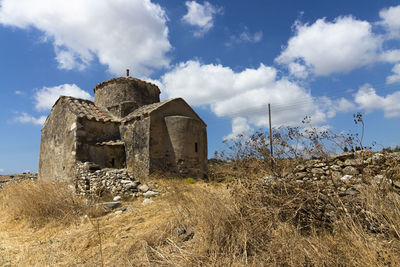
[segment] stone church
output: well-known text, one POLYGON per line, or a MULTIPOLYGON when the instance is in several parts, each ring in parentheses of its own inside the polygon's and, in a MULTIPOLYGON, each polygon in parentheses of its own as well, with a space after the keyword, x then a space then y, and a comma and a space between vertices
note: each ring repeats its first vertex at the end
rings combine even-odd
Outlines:
POLYGON ((54 105, 42 128, 39 161, 39 178, 50 179, 70 179, 74 174, 76 163, 90 162, 101 168, 125 168, 136 177, 146 177, 156 171, 164 171, 186 177, 205 178, 207 171, 207 137, 206 124, 182 98, 175 98, 160 102, 160 89, 154 84, 130 77, 128 73, 126 77, 114 78, 99 84, 94 88, 95 97, 94 102, 87 100, 61 95, 54 105))

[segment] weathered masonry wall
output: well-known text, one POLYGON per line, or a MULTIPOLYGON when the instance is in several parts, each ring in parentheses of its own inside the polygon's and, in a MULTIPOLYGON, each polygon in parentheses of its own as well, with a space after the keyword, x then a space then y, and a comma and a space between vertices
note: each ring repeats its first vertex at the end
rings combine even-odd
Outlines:
POLYGON ((116 116, 126 115, 135 109, 141 106, 159 102, 160 100, 159 96, 160 92, 157 86, 129 77, 122 77, 120 78, 112 79, 98 85, 95 89, 95 105, 101 107, 107 108, 116 116))
POLYGON ((206 171, 206 167, 202 161, 206 156, 207 151, 204 145, 205 141, 205 130, 200 121, 184 116, 169 116, 165 118, 165 123, 171 146, 171 153, 168 158, 174 160, 174 163, 179 174, 186 177, 188 176, 192 176, 200 178, 204 178, 203 175, 206 171))
POLYGON ((103 168, 121 168, 125 167, 125 151, 123 143, 120 140, 119 124, 112 122, 105 122, 93 120, 89 120, 84 118, 79 118, 76 124, 77 132, 76 134, 77 138, 77 160, 84 162, 92 162, 97 164, 103 168))
POLYGON ((119 142, 115 143, 110 142, 108 143, 103 143, 88 145, 88 149, 86 152, 88 157, 87 160, 96 164, 103 168, 125 168, 125 153, 124 144, 119 142))
POLYGON ((84 118, 79 118, 77 125, 77 133, 78 141, 91 144, 113 140, 120 140, 119 123, 115 122, 105 122, 93 120, 89 120, 84 118))
POLYGON ((288 174, 288 178, 294 178, 300 182, 304 182, 316 180, 360 180, 367 177, 372 177, 376 182, 380 182, 384 177, 390 179, 392 183, 398 184, 400 189, 400 153, 389 153, 385 154, 381 153, 376 153, 365 151, 360 152, 352 153, 346 153, 334 156, 327 159, 310 160, 306 161, 302 164, 297 165, 294 173, 288 174))
POLYGON ((151 113, 151 125, 150 156, 151 160, 150 165, 151 172, 159 169, 178 174, 185 177, 204 178, 207 174, 207 139, 206 126, 188 105, 182 99, 177 99, 166 104, 161 108, 151 113))
POLYGON ((147 177, 149 174, 149 153, 150 131, 150 118, 145 118, 137 121, 133 120, 125 123, 120 126, 122 139, 125 143, 126 163, 127 170, 131 173, 133 173, 135 177, 147 177))
POLYGON ((69 179, 73 174, 73 167, 75 163, 76 124, 77 118, 74 114, 70 112, 68 106, 63 102, 62 102, 55 106, 46 121, 42 130, 41 137, 41 143, 40 148, 41 152, 39 158, 39 173, 38 175, 40 179, 54 179, 52 180, 69 179))

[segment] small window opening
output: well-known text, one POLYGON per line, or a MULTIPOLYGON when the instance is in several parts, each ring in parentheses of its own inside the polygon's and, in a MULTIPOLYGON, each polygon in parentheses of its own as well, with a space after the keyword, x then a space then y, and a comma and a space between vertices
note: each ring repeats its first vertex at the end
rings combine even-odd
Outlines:
POLYGON ((112 158, 111 163, 112 167, 116 166, 115 165, 115 160, 116 159, 112 158))
POLYGON ((198 150, 198 144, 199 143, 195 142, 195 151, 197 154, 198 150))

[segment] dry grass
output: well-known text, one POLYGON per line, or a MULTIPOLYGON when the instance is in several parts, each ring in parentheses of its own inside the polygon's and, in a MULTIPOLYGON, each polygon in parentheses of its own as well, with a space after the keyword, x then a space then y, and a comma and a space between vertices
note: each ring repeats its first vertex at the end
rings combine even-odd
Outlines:
POLYGON ((6 212, 8 216, 15 220, 23 220, 35 227, 40 227, 51 222, 56 222, 59 224, 67 224, 76 220, 84 211, 83 200, 77 197, 74 192, 74 188, 63 182, 39 181, 25 181, 17 184, 12 184, 8 186, 1 191, 0 202, 2 206, 2 210, 6 212))
POLYGON ((398 266, 400 262, 400 199, 398 193, 366 183, 358 196, 339 196, 332 185, 324 184, 309 184, 299 185, 286 180, 264 185, 260 184, 260 179, 238 179, 232 183, 202 183, 189 184, 177 179, 164 179, 158 181, 162 188, 167 188, 168 194, 156 199, 153 204, 142 206, 141 199, 125 204, 132 208, 120 215, 110 214, 91 219, 84 217, 84 206, 73 197, 66 185, 54 184, 24 183, 10 187, 0 193, 3 205, 0 215, 0 263, 10 261, 13 265, 62 266, 99 266, 103 263, 108 266, 296 266, 398 266), (12 220, 4 218, 7 213, 11 214, 12 220), (48 223, 56 220, 60 225, 48 223), (41 229, 32 227, 42 225, 41 229))

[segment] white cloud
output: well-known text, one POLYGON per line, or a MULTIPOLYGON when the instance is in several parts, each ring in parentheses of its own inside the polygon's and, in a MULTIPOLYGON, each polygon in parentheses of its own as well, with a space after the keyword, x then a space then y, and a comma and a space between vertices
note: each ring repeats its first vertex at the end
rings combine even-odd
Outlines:
POLYGON ((71 51, 61 49, 57 47, 55 48, 56 54, 56 59, 59 64, 59 68, 69 70, 75 69, 80 70, 84 70, 85 68, 89 63, 92 59, 92 57, 84 58, 85 57, 79 58, 78 54, 71 51))
POLYGON ((166 25, 167 18, 163 9, 157 4, 152 3, 151 0, 120 0, 116 1, 100 0, 17 0, 2 0, 0 7, 0 23, 6 26, 12 26, 24 29, 36 28, 43 32, 45 40, 53 43, 59 67, 65 69, 85 69, 96 56, 101 63, 107 65, 110 72, 116 75, 121 75, 126 68, 130 68, 136 75, 141 76, 150 74, 152 70, 168 66, 170 61, 166 54, 171 48, 168 38, 168 29, 166 25))
POLYGON ((248 28, 246 26, 244 30, 244 31, 239 34, 238 36, 234 35, 231 36, 229 41, 225 43, 226 46, 230 46, 234 44, 235 42, 236 44, 243 43, 257 43, 261 41, 263 37, 263 33, 264 32, 260 31, 253 33, 249 32, 248 28))
POLYGON ((225 140, 231 139, 235 139, 239 136, 238 135, 248 136, 254 131, 248 123, 246 118, 241 117, 237 117, 232 120, 232 133, 222 138, 225 140))
POLYGON ((312 71, 318 76, 325 76, 337 72, 347 72, 359 67, 375 62, 380 50, 382 42, 382 38, 372 33, 370 23, 366 21, 361 21, 349 16, 336 18, 333 22, 329 22, 324 19, 319 19, 311 25, 307 24, 295 23, 295 36, 289 39, 287 47, 282 52, 275 60, 281 64, 290 64, 294 62, 303 65, 312 71))
POLYGON ((22 91, 18 90, 17 89, 14 93, 17 95, 21 95, 24 93, 22 91))
POLYGON ((4 171, 5 170, 0 168, 0 171, 1 173, 4 172, 4 171))
POLYGON ((213 27, 214 23, 215 15, 222 13, 222 9, 215 6, 206 1, 202 4, 200 4, 195 1, 186 1, 185 4, 187 8, 187 13, 182 18, 182 20, 190 25, 194 26, 198 29, 194 32, 194 36, 199 37, 203 36, 207 32, 213 27))
POLYGON ((210 107, 213 113, 219 117, 229 117, 233 119, 233 135, 240 129, 246 129, 243 119, 249 125, 260 127, 267 125, 267 105, 271 102, 272 110, 272 122, 273 126, 290 125, 299 125, 306 114, 312 117, 313 123, 317 124, 326 121, 327 113, 306 89, 284 78, 278 78, 276 69, 261 64, 258 68, 251 68, 235 73, 231 68, 213 64, 203 65, 196 61, 189 61, 180 64, 161 78, 162 91, 170 97, 183 97, 190 105, 210 107))
POLYGON ((30 123, 38 125, 43 125, 47 117, 45 116, 35 117, 28 114, 24 112, 22 112, 21 115, 17 116, 15 119, 15 121, 22 123, 30 123))
POLYGON ((388 84, 399 83, 400 83, 400 64, 396 64, 393 68, 392 70, 393 74, 387 77, 386 81, 388 84))
POLYGON ((297 78, 304 79, 308 77, 309 73, 306 67, 306 66, 303 65, 295 62, 290 62, 288 65, 289 73, 297 78))
POLYGON ((382 9, 379 13, 379 15, 382 20, 380 23, 382 25, 388 30, 390 39, 391 38, 400 38, 400 5, 396 6, 385 9, 382 9))
POLYGON ((260 42, 262 39, 263 35, 262 31, 255 32, 254 34, 249 33, 251 32, 245 31, 240 34, 239 39, 245 42, 249 42, 254 43, 260 42))
POLYGON ((380 58, 380 60, 384 62, 393 63, 400 62, 400 49, 395 49, 393 50, 389 50, 381 53, 380 58))
POLYGON ((347 99, 343 98, 344 97, 337 99, 333 100, 327 97, 320 97, 322 98, 318 99, 319 105, 321 109, 325 112, 328 118, 332 118, 337 115, 335 114, 338 112, 348 112, 354 110, 356 107, 356 105, 347 99))
POLYGON ((92 99, 89 93, 81 89, 75 84, 62 84, 62 85, 51 87, 44 87, 36 91, 34 96, 35 102, 35 109, 41 111, 50 110, 58 98, 62 95, 67 96, 71 96, 79 98, 88 99, 92 99))
POLYGON ((371 112, 374 110, 383 110, 384 114, 386 118, 400 117, 400 105, 398 104, 400 101, 400 91, 397 91, 391 94, 385 96, 381 96, 377 95, 376 90, 368 84, 364 84, 366 85, 361 86, 355 96, 355 102, 363 109, 367 112, 371 112))

